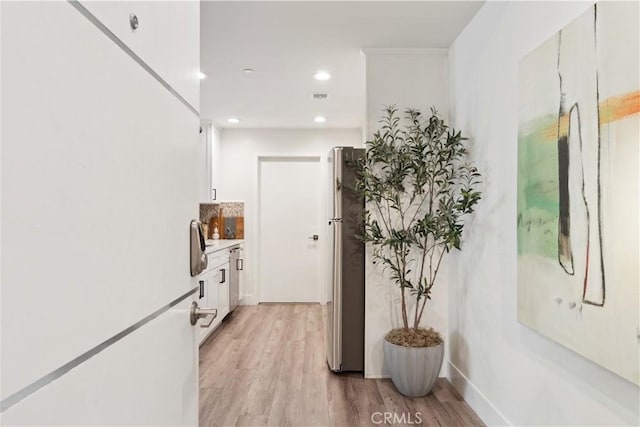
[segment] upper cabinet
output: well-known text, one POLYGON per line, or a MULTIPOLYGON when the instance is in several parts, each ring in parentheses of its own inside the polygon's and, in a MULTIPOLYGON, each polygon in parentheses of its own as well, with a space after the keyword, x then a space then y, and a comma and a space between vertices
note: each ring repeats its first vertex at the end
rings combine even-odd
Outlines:
POLYGON ((197 111, 199 111, 199 53, 200 41, 199 12, 200 4, 196 1, 145 1, 128 2, 83 0, 80 3, 169 85, 197 111))
POLYGON ((221 185, 222 177, 222 148, 220 131, 216 128, 212 126, 211 129, 211 169, 209 173, 211 180, 211 200, 216 201, 223 200, 221 191, 222 191, 221 185))
POLYGON ((222 152, 220 136, 220 131, 209 121, 201 121, 201 127, 202 131, 201 136, 201 141, 204 155, 202 165, 206 165, 206 171, 201 179, 200 188, 205 190, 200 190, 201 200, 205 202, 216 202, 221 200, 221 188, 222 163, 221 158, 222 152))

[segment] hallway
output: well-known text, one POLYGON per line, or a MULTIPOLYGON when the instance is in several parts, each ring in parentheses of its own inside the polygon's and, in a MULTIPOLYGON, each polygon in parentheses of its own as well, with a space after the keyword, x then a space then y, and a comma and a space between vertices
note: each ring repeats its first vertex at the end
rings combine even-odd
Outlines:
POLYGON ((327 368, 325 360, 322 306, 313 304, 264 304, 256 306, 240 306, 200 348, 200 426, 234 425, 341 426, 384 424, 385 412, 396 414, 396 424, 447 426, 483 426, 482 422, 445 379, 438 380, 431 394, 423 398, 405 398, 397 392, 390 380, 364 380, 360 374, 331 374, 327 368))

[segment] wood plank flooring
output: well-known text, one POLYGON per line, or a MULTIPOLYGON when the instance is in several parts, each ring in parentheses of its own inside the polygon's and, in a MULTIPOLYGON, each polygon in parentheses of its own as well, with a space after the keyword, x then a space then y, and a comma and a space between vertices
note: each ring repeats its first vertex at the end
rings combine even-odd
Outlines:
POLYGON ((263 304, 256 306, 240 306, 212 335, 200 349, 200 426, 341 426, 374 425, 477 426, 484 425, 445 378, 439 379, 430 395, 422 398, 407 398, 398 393, 390 380, 365 380, 361 374, 332 374, 325 363, 323 309, 321 305, 295 304, 263 304), (385 412, 395 413, 397 418, 384 420, 385 412))

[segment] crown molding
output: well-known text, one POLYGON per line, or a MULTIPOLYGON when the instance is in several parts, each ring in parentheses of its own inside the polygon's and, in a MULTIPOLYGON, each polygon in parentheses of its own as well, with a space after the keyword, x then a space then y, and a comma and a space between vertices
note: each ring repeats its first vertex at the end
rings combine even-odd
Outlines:
POLYGON ((361 51, 365 56, 447 56, 449 48, 362 48, 361 51))

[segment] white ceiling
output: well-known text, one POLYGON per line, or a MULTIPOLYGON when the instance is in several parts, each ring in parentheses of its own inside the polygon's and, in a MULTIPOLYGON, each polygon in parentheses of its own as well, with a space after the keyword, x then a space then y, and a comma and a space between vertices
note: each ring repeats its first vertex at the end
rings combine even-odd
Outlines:
POLYGON ((455 2, 380 2, 376 1, 358 2, 319 1, 309 2, 273 2, 216 1, 201 3, 201 69, 208 77, 201 82, 201 117, 212 121, 221 127, 282 128, 344 127, 360 127, 364 121, 365 105, 365 64, 360 48, 445 48, 449 46, 481 6, 482 2, 475 1, 455 2), (328 70, 333 78, 324 82, 314 80, 313 75, 320 69, 328 70), (329 92, 330 98, 325 101, 311 100, 312 92, 329 92), (328 121, 320 126, 312 121, 316 115, 324 115, 328 121), (241 123, 233 125, 227 122, 229 117, 238 117, 241 123), (253 74, 243 74, 243 68, 254 68, 253 74))

